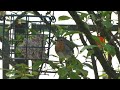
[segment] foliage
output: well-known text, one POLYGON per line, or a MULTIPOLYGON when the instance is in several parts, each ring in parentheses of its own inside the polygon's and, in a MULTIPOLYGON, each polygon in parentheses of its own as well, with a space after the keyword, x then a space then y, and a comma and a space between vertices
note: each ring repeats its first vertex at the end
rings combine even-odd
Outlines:
POLYGON ((28 79, 32 77, 37 74, 38 74, 38 73, 34 71, 35 72, 30 73, 29 71, 28 73, 29 67, 27 65, 23 64, 16 64, 15 67, 14 67, 7 72, 6 75, 7 76, 11 79, 28 79))
POLYGON ((104 46, 104 50, 108 52, 108 54, 112 55, 113 57, 116 53, 114 46, 107 44, 105 45, 104 46))
POLYGON ((59 21, 64 20, 69 20, 70 18, 70 17, 63 15, 64 16, 60 16, 58 19, 59 21))
POLYGON ((11 68, 13 69, 7 70, 8 72, 7 71, 6 76, 7 76, 11 79, 29 79, 33 78, 38 75, 39 75, 38 70, 40 67, 40 66, 43 62, 39 60, 38 59, 35 63, 34 61, 33 67, 32 65, 32 69, 30 69, 31 67, 30 67, 25 64, 21 63, 22 64, 17 64, 13 67, 11 68))
MULTIPOLYGON (((112 35, 115 37, 112 37, 111 32, 113 26, 111 18, 110 18, 112 13, 115 13, 112 11, 87 11, 86 13, 78 11, 68 11, 71 16, 69 16, 63 15, 58 17, 59 22, 60 21, 69 20, 71 19, 75 21, 77 26, 78 26, 77 30, 69 30, 67 25, 65 28, 65 26, 53 25, 51 28, 53 36, 53 40, 51 40, 51 42, 53 45, 55 41, 54 38, 63 37, 69 37, 70 39, 71 40, 67 40, 68 45, 69 45, 74 48, 79 48, 79 46, 75 44, 74 43, 71 38, 72 36, 76 34, 79 35, 84 35, 87 39, 89 42, 89 44, 87 44, 85 40, 80 37, 80 39, 82 42, 83 46, 80 50, 78 54, 80 55, 86 50, 88 51, 85 57, 87 57, 86 60, 90 59, 91 61, 92 62, 93 62, 93 60, 91 56, 97 57, 98 58, 94 61, 98 60, 103 68, 104 73, 100 75, 97 75, 101 78, 110 78, 108 77, 114 78, 118 78, 118 80, 120 76, 116 74, 117 70, 112 69, 112 66, 108 65, 109 60, 110 62, 108 55, 112 56, 110 57, 116 56, 119 62, 120 58, 119 45, 117 45, 117 39, 115 35, 112 35), (105 40, 105 42, 102 42, 98 36, 99 35, 95 35, 90 32, 90 27, 88 23, 88 22, 90 19, 95 27, 94 33, 100 33, 100 37, 101 35, 105 40), (74 15, 70 14, 74 12, 74 15), (55 26, 55 31, 54 29, 55 26), (78 14, 78 18, 77 16, 78 14)), ((79 59, 73 55, 71 57, 67 58, 61 58, 64 60, 61 60, 62 63, 60 63, 60 58, 61 59, 59 56, 59 62, 57 63, 56 63, 53 61, 48 60, 48 61, 39 60, 33 61, 33 63, 32 67, 30 67, 27 65, 23 63, 17 64, 10 69, 3 69, 7 71, 6 76, 10 78, 11 79, 29 79, 37 77, 40 75, 41 75, 41 68, 43 68, 43 64, 47 64, 48 65, 52 68, 51 70, 56 71, 56 72, 59 76, 59 79, 88 79, 88 70, 84 69, 84 67, 88 67, 94 71, 95 75, 96 75, 95 67, 97 67, 98 66, 93 63, 89 63, 85 62, 82 63, 82 61, 79 57, 79 59)), ((21 12, 21 17, 18 17, 15 22, 18 21, 25 21, 21 19, 24 14, 40 15, 41 14, 37 11, 23 11, 25 12, 21 12)), ((25 36, 24 38, 23 32, 19 32, 18 30, 18 35, 15 37, 19 40, 24 41, 25 36)), ((29 29, 29 33, 34 34, 41 33, 37 30, 33 29, 29 29)), ((16 49, 16 56, 19 57, 23 56, 24 55, 20 54, 20 51, 16 49)), ((2 40, 3 32, 1 26, 0 29, 0 41, 2 40)), ((47 11, 46 14, 48 16, 52 16, 52 11, 47 11)), ((15 44, 18 46, 22 44, 20 43, 14 43, 17 41, 13 41, 13 44, 15 44)), ((49 71, 49 70, 44 71, 46 72, 49 71)), ((46 24, 48 24, 47 21, 46 24)))
POLYGON ((63 66, 58 69, 59 80, 60 79, 68 79, 66 78, 75 79, 81 79, 83 76, 83 78, 87 78, 88 71, 87 73, 87 71, 83 69, 83 66, 81 62, 74 57, 72 57, 70 58, 65 61, 66 63, 64 64, 67 64, 63 66))

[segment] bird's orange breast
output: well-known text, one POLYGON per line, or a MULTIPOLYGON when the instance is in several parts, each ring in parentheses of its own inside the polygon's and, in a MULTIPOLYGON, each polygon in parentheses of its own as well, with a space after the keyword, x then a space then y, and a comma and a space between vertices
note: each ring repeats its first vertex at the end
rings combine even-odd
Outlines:
POLYGON ((63 52, 65 48, 64 44, 65 43, 61 41, 57 41, 55 45, 55 51, 58 52, 63 52))

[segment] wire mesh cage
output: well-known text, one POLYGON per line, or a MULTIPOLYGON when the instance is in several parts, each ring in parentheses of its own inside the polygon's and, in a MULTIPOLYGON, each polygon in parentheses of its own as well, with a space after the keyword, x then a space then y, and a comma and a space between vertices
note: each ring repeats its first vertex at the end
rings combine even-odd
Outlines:
POLYGON ((50 16, 46 16, 40 15, 42 16, 24 15, 25 16, 16 15, 10 14, 12 15, 6 15, 4 16, 3 27, 3 44, 2 46, 3 52, 14 60, 17 60, 18 62, 22 60, 26 61, 29 60, 48 60, 49 56, 50 43, 51 33, 51 18, 50 16), (9 27, 6 27, 6 25, 8 22, 4 19, 7 18, 9 17, 9 21, 10 25, 9 27), (47 28, 43 28, 40 26, 44 25, 47 28), (45 23, 45 20, 47 20, 48 24, 45 23), (17 18, 20 17, 22 18, 17 18), (34 25, 34 29, 33 27, 34 25), (38 26, 40 27, 37 27, 38 26))

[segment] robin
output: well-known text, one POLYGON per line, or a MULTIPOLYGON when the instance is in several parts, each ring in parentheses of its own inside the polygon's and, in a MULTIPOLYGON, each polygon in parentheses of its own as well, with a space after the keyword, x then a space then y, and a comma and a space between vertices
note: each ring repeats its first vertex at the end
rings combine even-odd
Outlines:
MULTIPOLYGON (((55 45, 55 50, 60 59, 67 59, 71 57, 72 55, 73 57, 74 51, 75 50, 73 50, 75 46, 74 45, 74 44, 65 38, 63 37, 58 37, 56 42, 55 45)), ((61 60, 60 63, 62 62, 61 60)))

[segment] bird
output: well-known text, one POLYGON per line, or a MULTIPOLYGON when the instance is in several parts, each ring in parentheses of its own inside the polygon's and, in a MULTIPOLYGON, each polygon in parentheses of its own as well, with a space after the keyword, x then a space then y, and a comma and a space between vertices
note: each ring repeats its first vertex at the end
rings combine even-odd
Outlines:
POLYGON ((64 59, 68 59, 72 56, 74 55, 74 46, 75 48, 74 44, 65 38, 63 37, 58 37, 55 44, 55 49, 56 53, 59 57, 60 58, 60 62, 61 64, 64 59))

